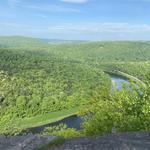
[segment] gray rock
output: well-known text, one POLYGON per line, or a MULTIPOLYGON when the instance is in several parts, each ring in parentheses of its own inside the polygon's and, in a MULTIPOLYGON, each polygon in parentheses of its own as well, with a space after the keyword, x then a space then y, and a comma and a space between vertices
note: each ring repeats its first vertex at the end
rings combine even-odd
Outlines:
POLYGON ((45 135, 45 137, 33 135, 30 135, 26 136, 10 136, 8 137, 4 136, 0 136, 0 150, 33 150, 33 149, 38 147, 44 144, 46 144, 51 141, 55 139, 55 137, 46 137, 45 135))
MULTIPOLYGON (((64 144, 58 147, 49 148, 49 150, 150 150, 150 132, 134 132, 134 133, 114 134, 104 136, 100 137, 86 138, 79 138, 67 139, 64 144)), ((30 135, 26 136, 10 136, 8 137, 4 136, 0 136, 0 150, 32 150, 35 148, 48 143, 49 142, 55 139, 55 137, 44 137, 33 135, 30 135)))
POLYGON ((134 133, 114 134, 113 134, 101 137, 89 138, 80 138, 68 139, 62 146, 54 148, 48 149, 51 150, 150 150, 150 132, 140 132, 136 133, 136 132, 134 133))

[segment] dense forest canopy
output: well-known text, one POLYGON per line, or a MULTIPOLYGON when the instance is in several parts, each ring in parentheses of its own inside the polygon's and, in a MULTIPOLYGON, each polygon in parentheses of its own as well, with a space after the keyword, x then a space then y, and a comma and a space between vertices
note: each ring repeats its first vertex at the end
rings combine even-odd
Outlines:
POLYGON ((55 43, 51 43, 38 39, 22 37, 0 37, 0 132, 4 133, 12 127, 11 124, 13 120, 28 118, 40 115, 63 110, 66 109, 72 109, 77 107, 89 105, 95 99, 101 98, 103 91, 110 91, 111 85, 111 81, 109 76, 104 71, 118 70, 145 80, 145 75, 148 73, 150 64, 150 42, 132 42, 128 41, 114 42, 99 42, 55 43))

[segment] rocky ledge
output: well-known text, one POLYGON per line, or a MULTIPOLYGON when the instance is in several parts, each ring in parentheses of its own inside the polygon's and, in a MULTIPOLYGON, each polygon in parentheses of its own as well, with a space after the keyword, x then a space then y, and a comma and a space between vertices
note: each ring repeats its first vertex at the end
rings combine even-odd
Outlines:
POLYGON ((29 135, 25 136, 0 136, 0 150, 33 150, 38 147, 42 145, 46 144, 51 141, 55 139, 55 137, 44 137, 33 135, 29 135))
POLYGON ((65 141, 64 145, 60 146, 60 147, 48 149, 51 150, 150 150, 150 132, 141 132, 137 133, 137 132, 135 133, 129 133, 121 134, 109 135, 101 137, 93 138, 83 138, 73 139, 69 139, 65 141))
MULTIPOLYGON (((150 132, 136 132, 134 133, 114 134, 104 136, 100 137, 86 138, 79 138, 69 139, 65 140, 64 144, 61 145, 56 147, 47 147, 46 150, 150 150, 150 132)), ((42 137, 33 135, 29 135, 27 136, 10 136, 8 137, 4 136, 0 136, 0 150, 34 150, 34 149, 50 142, 56 140, 56 137, 42 137)))

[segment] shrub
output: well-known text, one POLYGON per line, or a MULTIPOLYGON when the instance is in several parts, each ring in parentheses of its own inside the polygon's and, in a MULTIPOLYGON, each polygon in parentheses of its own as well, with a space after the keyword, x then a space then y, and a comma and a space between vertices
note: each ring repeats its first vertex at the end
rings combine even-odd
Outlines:
POLYGON ((57 136, 66 138, 79 137, 82 135, 75 129, 73 128, 67 128, 67 125, 63 124, 59 124, 61 125, 53 126, 45 128, 42 134, 45 135, 57 136))
POLYGON ((114 128, 116 132, 137 131, 146 130, 150 130, 150 123, 149 125, 150 119, 150 82, 148 82, 146 88, 137 86, 135 83, 132 83, 130 89, 128 88, 124 88, 123 90, 119 91, 115 91, 113 95, 111 95, 107 94, 107 98, 108 100, 101 99, 99 100, 93 101, 93 103, 86 112, 86 114, 92 114, 92 115, 91 119, 83 124, 83 131, 85 135, 89 136, 94 135, 98 135, 102 134, 111 133, 114 128))

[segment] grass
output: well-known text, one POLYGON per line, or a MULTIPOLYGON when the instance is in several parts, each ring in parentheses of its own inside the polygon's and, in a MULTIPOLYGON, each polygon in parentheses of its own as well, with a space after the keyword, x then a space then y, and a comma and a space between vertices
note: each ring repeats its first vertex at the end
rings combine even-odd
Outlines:
POLYGON ((65 139, 61 137, 58 137, 48 143, 44 145, 38 146, 40 147, 33 149, 36 150, 48 150, 50 148, 59 146, 63 144, 64 144, 65 140, 65 139))
POLYGON ((33 117, 30 118, 26 118, 22 120, 20 119, 21 120, 16 120, 14 121, 15 125, 16 126, 20 128, 20 129, 24 129, 40 126, 46 124, 52 123, 63 119, 70 116, 74 115, 78 113, 79 107, 75 107, 77 108, 73 108, 68 110, 63 110, 56 112, 54 112, 46 114, 33 117))

